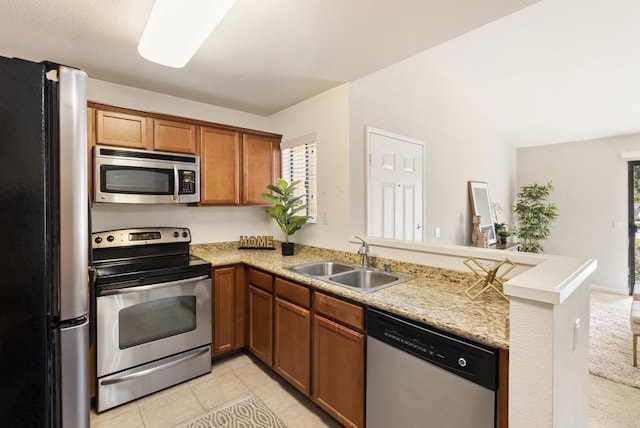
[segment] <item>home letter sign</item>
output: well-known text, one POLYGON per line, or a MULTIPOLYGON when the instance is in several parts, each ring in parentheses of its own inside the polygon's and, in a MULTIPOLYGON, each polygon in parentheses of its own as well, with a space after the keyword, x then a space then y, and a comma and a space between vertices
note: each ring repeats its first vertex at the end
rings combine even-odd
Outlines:
POLYGON ((273 236, 240 236, 239 243, 239 249, 263 249, 274 250, 273 236))

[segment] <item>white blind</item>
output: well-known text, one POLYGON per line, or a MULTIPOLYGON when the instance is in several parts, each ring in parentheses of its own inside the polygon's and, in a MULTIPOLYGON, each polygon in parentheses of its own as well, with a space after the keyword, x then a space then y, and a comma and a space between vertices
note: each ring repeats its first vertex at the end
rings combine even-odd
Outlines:
POLYGON ((317 222, 317 158, 316 154, 317 146, 317 134, 313 133, 293 140, 289 140, 281 143, 282 169, 282 177, 289 182, 301 181, 296 190, 296 196, 304 195, 301 201, 307 205, 307 210, 306 215, 312 217, 307 221, 313 223, 317 222))

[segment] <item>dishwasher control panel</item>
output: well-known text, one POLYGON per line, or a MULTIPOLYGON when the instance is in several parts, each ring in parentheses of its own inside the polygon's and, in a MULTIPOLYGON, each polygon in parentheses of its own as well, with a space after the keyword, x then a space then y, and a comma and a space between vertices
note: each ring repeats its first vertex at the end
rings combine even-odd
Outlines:
POLYGON ((389 345, 402 350, 422 359, 433 363, 444 369, 463 377, 492 390, 497 389, 497 350, 489 347, 432 327, 411 321, 373 309, 367 309, 367 334, 389 345))

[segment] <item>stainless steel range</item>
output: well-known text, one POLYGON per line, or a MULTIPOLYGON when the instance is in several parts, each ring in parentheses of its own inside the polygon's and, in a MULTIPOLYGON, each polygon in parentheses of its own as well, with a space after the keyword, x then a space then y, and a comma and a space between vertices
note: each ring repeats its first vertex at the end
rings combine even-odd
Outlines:
POLYGON ((96 410, 100 412, 211 371, 211 263, 189 255, 190 231, 185 228, 143 228, 106 231, 92 234, 94 266, 96 270, 95 293, 96 308, 97 382, 96 410))

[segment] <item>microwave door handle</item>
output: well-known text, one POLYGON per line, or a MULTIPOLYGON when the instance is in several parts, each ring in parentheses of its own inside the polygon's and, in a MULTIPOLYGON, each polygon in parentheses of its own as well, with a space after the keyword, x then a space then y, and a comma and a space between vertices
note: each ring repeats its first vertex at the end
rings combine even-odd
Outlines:
POLYGON ((179 172, 177 166, 173 165, 174 173, 174 189, 173 200, 177 202, 179 201, 179 172))

